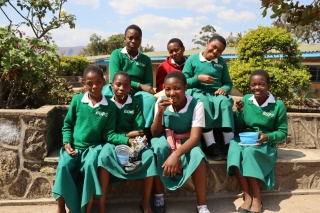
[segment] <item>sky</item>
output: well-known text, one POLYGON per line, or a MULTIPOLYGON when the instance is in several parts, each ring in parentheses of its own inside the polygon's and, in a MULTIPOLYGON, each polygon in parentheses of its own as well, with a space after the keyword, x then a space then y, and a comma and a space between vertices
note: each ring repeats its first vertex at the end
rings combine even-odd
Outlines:
MULTIPOLYGON (((114 34, 124 33, 126 27, 132 24, 136 24, 141 28, 143 33, 142 40, 142 46, 153 45, 156 51, 165 51, 167 43, 172 37, 180 38, 183 42, 186 49, 191 49, 197 47, 191 40, 197 35, 203 26, 210 25, 214 26, 218 34, 227 37, 231 33, 235 35, 240 32, 244 33, 251 29, 256 29, 259 25, 266 26, 271 26, 274 19, 269 19, 270 11, 265 18, 262 18, 261 0, 225 0, 221 1, 213 0, 128 0, 69 0, 62 6, 68 14, 72 14, 76 16, 75 29, 69 29, 68 25, 52 31, 52 36, 58 46, 63 47, 82 46, 86 46, 89 42, 90 35, 94 33, 105 39, 114 34)), ((18 16, 14 13, 9 8, 3 7, 10 17, 13 17, 13 22, 19 22, 18 16)), ((8 21, 0 10, 0 26, 9 25, 8 21)), ((21 29, 32 35, 32 31, 23 26, 21 29)))

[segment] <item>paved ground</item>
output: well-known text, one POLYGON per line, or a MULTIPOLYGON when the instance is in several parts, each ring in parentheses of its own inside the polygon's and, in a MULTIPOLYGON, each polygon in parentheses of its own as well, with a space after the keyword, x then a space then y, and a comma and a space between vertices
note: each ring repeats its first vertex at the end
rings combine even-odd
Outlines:
MULTIPOLYGON (((263 212, 266 213, 274 212, 289 213, 315 213, 320 212, 320 194, 298 195, 275 195, 269 194, 263 196, 263 212)), ((9 203, 2 200, 0 203, 0 213, 56 213, 56 206, 52 201, 52 199, 42 199, 38 201, 27 202, 30 204, 38 202, 38 205, 23 205, 23 201, 9 203), (7 206, 12 205, 14 206, 7 206)), ((242 202, 241 198, 226 196, 228 197, 217 197, 213 196, 208 198, 208 205, 211 213, 227 213, 236 212, 236 208, 240 206, 242 202)), ((167 213, 196 213, 195 207, 196 203, 193 198, 185 197, 187 198, 175 198, 174 202, 172 198, 167 198, 167 213)), ((111 200, 107 205, 108 213, 140 213, 141 211, 138 206, 139 200, 131 200, 130 201, 122 200, 111 200)))

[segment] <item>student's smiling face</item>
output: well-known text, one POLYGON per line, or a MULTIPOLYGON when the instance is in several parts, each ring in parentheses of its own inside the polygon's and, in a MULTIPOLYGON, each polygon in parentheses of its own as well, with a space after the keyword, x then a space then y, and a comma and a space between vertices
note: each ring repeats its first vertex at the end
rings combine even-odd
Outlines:
POLYGON ((204 52, 203 56, 209 61, 210 61, 219 57, 220 57, 225 48, 224 44, 218 40, 214 40, 210 42, 207 42, 206 46, 206 50, 204 52))
POLYGON ((95 72, 88 72, 83 83, 84 85, 84 86, 90 95, 90 96, 95 97, 100 97, 101 95, 102 89, 105 83, 105 80, 99 73, 95 72))
POLYGON ((184 61, 185 60, 184 58, 184 54, 185 48, 180 46, 177 42, 172 42, 174 43, 169 43, 167 47, 169 53, 171 57, 172 58, 173 58, 176 63, 180 63, 184 61))
POLYGON ((184 104, 185 98, 185 92, 187 89, 187 85, 184 85, 182 81, 179 79, 175 77, 171 77, 171 78, 166 79, 164 83, 165 94, 167 97, 172 99, 172 104, 175 106, 180 106, 184 104))
POLYGON ((253 93, 255 98, 260 105, 260 103, 262 104, 267 100, 268 96, 268 91, 270 87, 270 83, 268 83, 266 77, 261 75, 253 75, 250 80, 250 89, 252 93, 253 93))
POLYGON ((127 49, 129 51, 135 51, 139 49, 142 40, 142 36, 141 34, 138 30, 132 29, 128 29, 126 33, 124 41, 127 49))

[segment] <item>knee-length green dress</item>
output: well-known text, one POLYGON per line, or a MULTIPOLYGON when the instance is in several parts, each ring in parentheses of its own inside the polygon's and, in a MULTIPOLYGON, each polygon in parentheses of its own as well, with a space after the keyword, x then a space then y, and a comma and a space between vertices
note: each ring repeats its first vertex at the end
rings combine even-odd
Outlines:
POLYGON ((121 179, 126 180, 141 179, 143 178, 157 175, 154 155, 152 151, 149 147, 146 148, 141 151, 141 165, 138 169, 128 173, 127 174, 124 170, 119 164, 116 156, 115 149, 116 145, 127 144, 129 138, 124 135, 129 132, 135 130, 143 130, 144 126, 144 122, 142 114, 142 109, 140 100, 134 97, 128 96, 127 100, 125 104, 121 106, 117 105, 116 114, 117 119, 116 124, 115 131, 119 136, 117 141, 111 141, 103 146, 103 147, 98 158, 98 166, 103 168, 107 170, 112 175, 110 179, 111 184, 119 182, 121 179))
POLYGON ((221 88, 225 90, 228 95, 233 87, 232 81, 229 74, 227 65, 225 61, 222 57, 217 58, 211 61, 207 61, 203 56, 201 51, 201 53, 190 56, 186 62, 182 72, 186 76, 189 89, 187 90, 186 94, 190 95, 202 102, 204 106, 205 112, 206 123, 205 128, 208 129, 217 128, 221 128, 225 127, 230 128, 234 131, 234 121, 232 109, 233 104, 233 100, 231 96, 219 95, 215 95, 214 92, 221 88), (205 74, 210 76, 214 78, 213 84, 209 84, 202 82, 198 81, 198 75, 205 74))
MULTIPOLYGON (((151 140, 152 148, 155 154, 157 161, 157 168, 158 174, 164 185, 170 190, 175 190, 182 186, 193 173, 199 165, 202 159, 207 160, 200 146, 200 140, 198 146, 193 147, 189 152, 181 156, 180 159, 182 166, 182 171, 179 175, 178 173, 171 178, 166 176, 162 176, 163 168, 161 167, 168 157, 170 156, 171 152, 165 133, 159 137, 155 137, 151 140)), ((172 130, 177 134, 182 134, 187 133, 191 131, 193 118, 194 110, 197 104, 197 100, 189 96, 190 102, 187 102, 187 110, 183 113, 178 112, 178 113, 170 111, 168 107, 164 113, 163 120, 165 128, 172 130)), ((182 139, 180 144, 182 144, 188 139, 182 139)))
POLYGON ((238 167, 243 176, 256 178, 262 181, 265 187, 269 190, 274 186, 275 182, 274 167, 277 161, 277 151, 276 144, 282 141, 287 137, 288 125, 288 121, 285 106, 282 101, 274 99, 274 97, 269 93, 268 105, 260 107, 254 104, 252 94, 248 94, 243 97, 244 107, 242 112, 236 111, 235 118, 235 126, 237 132, 262 132, 268 135, 268 141, 264 142, 261 146, 245 146, 239 145, 240 139, 237 135, 232 141, 231 140, 228 154, 227 167, 228 174, 232 176, 235 175, 235 171, 234 167, 238 167))

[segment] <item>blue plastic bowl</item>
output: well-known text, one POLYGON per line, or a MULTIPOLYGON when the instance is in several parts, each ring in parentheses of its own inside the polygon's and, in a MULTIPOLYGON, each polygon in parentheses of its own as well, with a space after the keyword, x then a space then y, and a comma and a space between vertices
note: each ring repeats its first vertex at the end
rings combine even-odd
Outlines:
POLYGON ((128 161, 129 157, 130 156, 117 155, 117 159, 120 164, 124 164, 128 161))
POLYGON ((259 136, 260 135, 256 132, 242 132, 244 133, 239 133, 240 139, 240 141, 244 144, 256 144, 258 143, 254 141, 257 140, 259 136))

